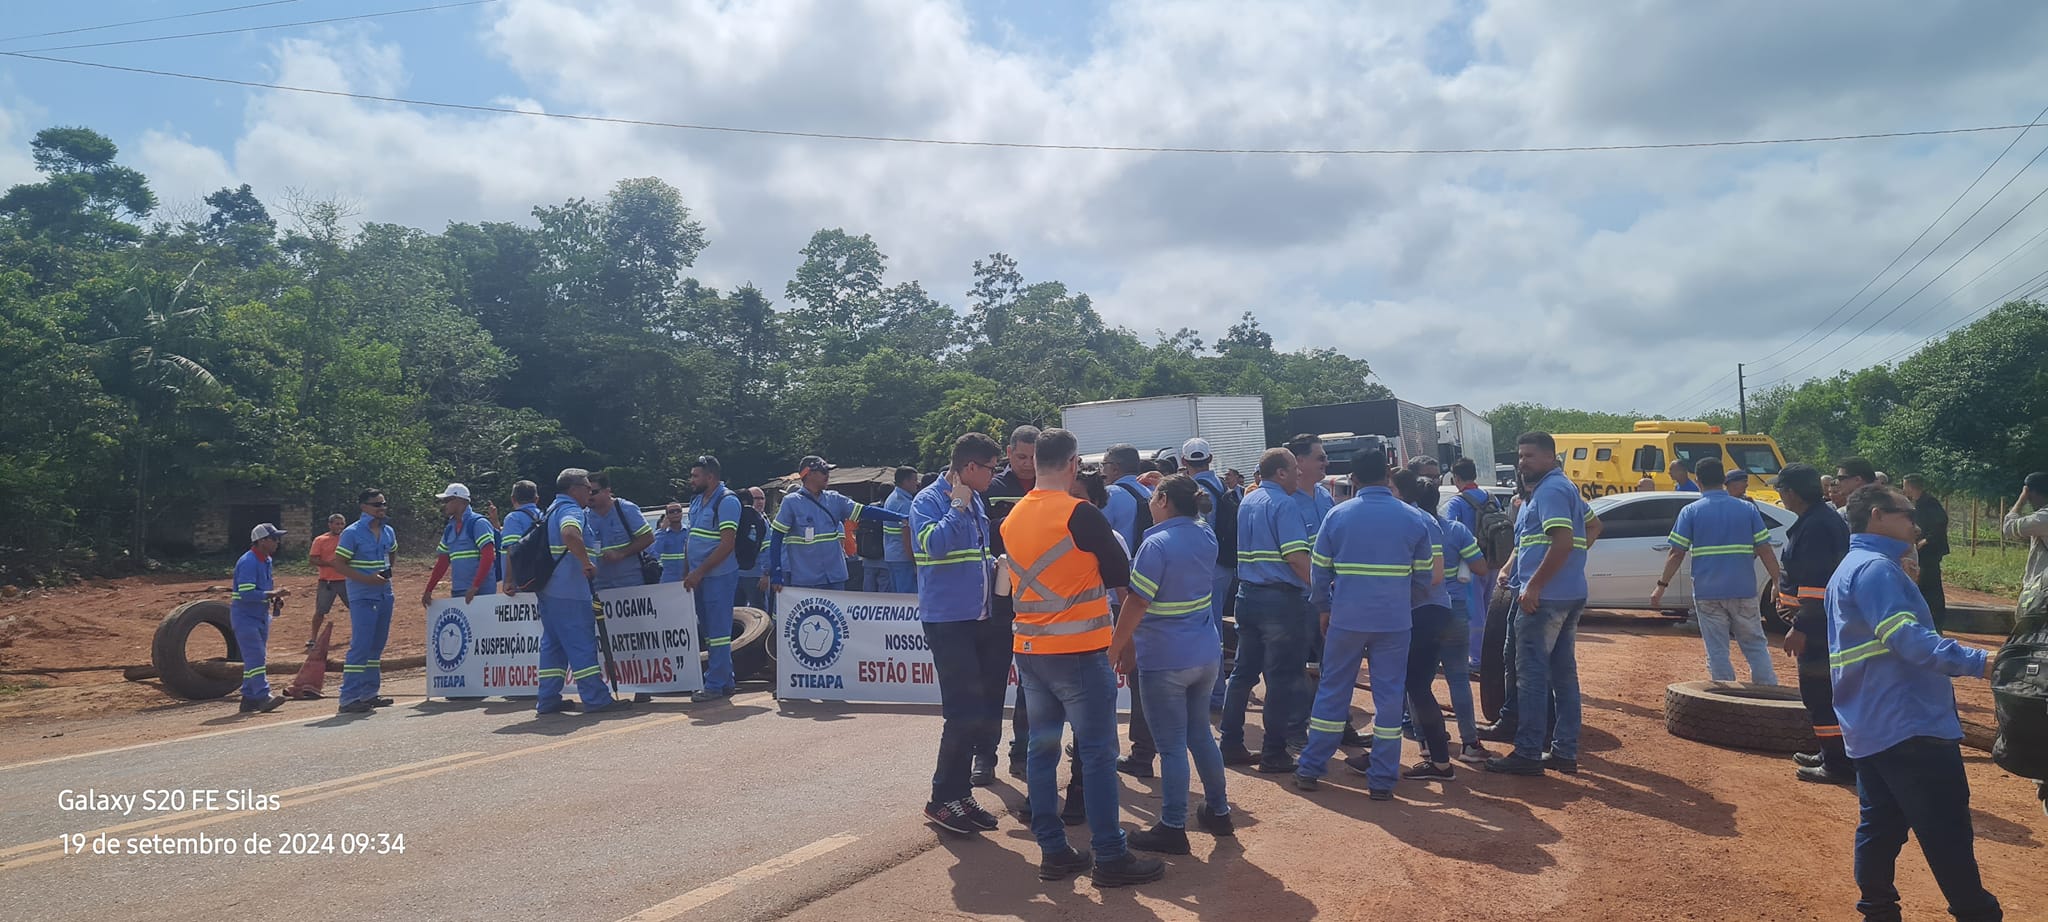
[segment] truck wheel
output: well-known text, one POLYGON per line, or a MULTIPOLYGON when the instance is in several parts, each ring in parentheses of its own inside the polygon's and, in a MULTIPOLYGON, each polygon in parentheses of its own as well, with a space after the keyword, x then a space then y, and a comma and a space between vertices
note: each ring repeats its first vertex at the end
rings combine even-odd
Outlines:
POLYGON ((1490 594, 1482 640, 1480 680, 1480 719, 1491 724, 1498 719, 1507 697, 1506 671, 1508 666, 1505 648, 1508 615, 1512 600, 1510 592, 1496 587, 1490 594))
MULTIPOLYGON (((765 612, 748 606, 734 609, 731 649, 735 681, 742 681, 753 677, 769 664, 769 647, 770 621, 765 612)), ((708 652, 705 657, 708 663, 708 652)))
POLYGON ((1783 686, 1693 681, 1668 685, 1664 705, 1666 729, 1675 736, 1726 747, 1774 752, 1810 752, 1820 748, 1807 711, 1796 689, 1783 686))
POLYGON ((1781 614, 1777 601, 1777 586, 1775 581, 1767 580, 1758 601, 1762 624, 1767 633, 1782 635, 1790 630, 1792 624, 1781 614))
POLYGON ((179 605, 163 619, 155 633, 152 645, 152 662, 164 686, 174 694, 193 700, 205 700, 223 697, 237 690, 242 682, 239 668, 218 661, 192 662, 187 655, 187 644, 192 632, 203 624, 219 631, 225 641, 228 661, 237 663, 242 657, 232 629, 228 604, 215 600, 196 600, 179 605))

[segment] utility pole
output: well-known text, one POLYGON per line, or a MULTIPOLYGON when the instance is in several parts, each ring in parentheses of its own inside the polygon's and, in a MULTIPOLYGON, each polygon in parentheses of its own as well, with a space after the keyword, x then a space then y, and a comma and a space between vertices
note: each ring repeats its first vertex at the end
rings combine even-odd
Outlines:
POLYGON ((1746 403, 1746 383, 1744 375, 1744 363, 1738 363, 1738 395, 1741 431, 1746 434, 1750 432, 1747 416, 1746 403))

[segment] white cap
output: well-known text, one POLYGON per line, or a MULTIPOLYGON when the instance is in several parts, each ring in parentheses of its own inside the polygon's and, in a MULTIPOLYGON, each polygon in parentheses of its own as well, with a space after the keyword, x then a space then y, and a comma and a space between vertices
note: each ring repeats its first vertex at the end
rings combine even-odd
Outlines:
POLYGON ((255 526, 252 530, 250 538, 251 543, 267 538, 276 537, 282 537, 287 534, 285 530, 271 523, 266 523, 255 526))
POLYGON ((1182 460, 1192 462, 1201 462, 1209 460, 1214 456, 1210 445, 1204 438, 1196 437, 1188 440, 1181 446, 1180 455, 1182 460))
POLYGON ((468 501, 472 500, 469 489, 461 483, 451 483, 439 494, 435 498, 442 501, 453 498, 459 498, 468 501))

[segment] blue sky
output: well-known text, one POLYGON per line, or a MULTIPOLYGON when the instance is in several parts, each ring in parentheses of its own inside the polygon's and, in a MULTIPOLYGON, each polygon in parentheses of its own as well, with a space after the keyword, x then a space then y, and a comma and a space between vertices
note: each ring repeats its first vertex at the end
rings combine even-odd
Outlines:
MULTIPOLYGON (((1957 321, 2038 269, 2037 249, 1961 287, 2048 221, 2029 209, 1996 237, 1983 236, 2048 182, 2031 170, 1848 330, 1791 364, 1773 361, 1882 267, 2012 139, 2012 133, 1736 150, 1374 158, 998 151, 740 137, 407 108, 151 78, 0 57, 0 185, 28 178, 26 140, 46 124, 85 124, 112 135, 175 212, 222 184, 249 182, 269 201, 291 188, 350 200, 361 218, 437 229, 450 221, 521 220, 534 205, 600 194, 621 178, 655 174, 677 185, 712 231, 696 275, 721 287, 749 281, 778 294, 810 232, 822 226, 872 233, 891 258, 890 273, 961 304, 972 260, 998 249, 1018 257, 1029 280, 1059 279, 1092 295, 1108 319, 1142 333, 1189 326, 1214 339, 1244 310, 1255 311, 1283 347, 1330 346, 1367 359, 1403 397, 1486 407, 1513 398, 1603 408, 1685 409, 1732 401, 1732 364, 1763 359, 1757 380, 1793 379, 1883 357, 1957 321), (1851 336, 1983 239, 1982 247, 1865 337, 1851 336)), ((1282 5, 1150 0, 509 0, 485 5, 320 27, 50 52, 83 60, 409 97, 682 122, 1032 142, 1271 147, 1440 147, 1644 143, 2023 123, 2043 106, 2048 7, 2024 2, 1558 5, 1528 0, 1411 0, 1382 4, 1308 0, 1282 5)), ((0 40, 1 51, 240 27, 426 5, 434 0, 300 2, 63 37, 0 40)), ((233 0, 109 0, 89 5, 12 4, 0 38, 233 5, 233 0)), ((1938 239, 2048 141, 2048 128, 2026 137, 1928 242, 1938 239)))

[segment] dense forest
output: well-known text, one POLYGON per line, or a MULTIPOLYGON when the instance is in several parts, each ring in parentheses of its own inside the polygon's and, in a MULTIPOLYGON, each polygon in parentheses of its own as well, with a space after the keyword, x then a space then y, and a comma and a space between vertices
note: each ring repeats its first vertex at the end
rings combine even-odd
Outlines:
POLYGON ((204 214, 165 219, 146 176, 121 164, 113 142, 86 128, 42 130, 31 149, 42 178, 0 194, 0 476, 0 583, 53 568, 112 569, 136 560, 168 523, 236 483, 311 500, 316 509, 352 509, 355 491, 370 484, 389 490, 401 514, 432 515, 431 494, 452 479, 502 501, 516 478, 547 479, 565 465, 608 470, 621 494, 649 501, 670 498, 697 454, 718 454, 732 482, 755 483, 790 472, 806 452, 847 464, 938 464, 958 433, 1057 422, 1059 406, 1086 400, 1197 392, 1264 394, 1272 428, 1292 406, 1387 395, 1366 362, 1326 350, 1277 351, 1250 311, 1213 344, 1186 330, 1142 334, 1106 324, 1086 296, 1054 280, 1035 280, 1002 252, 977 261, 961 307, 910 279, 893 278, 877 241, 846 229, 820 229, 798 253, 780 296, 750 287, 720 292, 689 275, 715 248, 675 188, 655 177, 623 180, 601 197, 534 207, 531 223, 451 224, 437 233, 384 223, 354 223, 345 203, 282 194, 267 201, 246 185, 206 195, 204 214))

